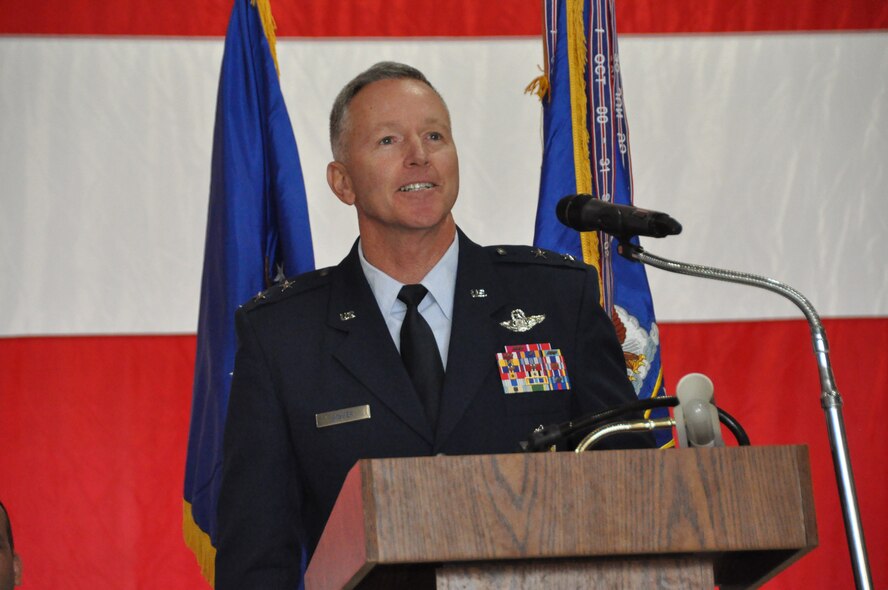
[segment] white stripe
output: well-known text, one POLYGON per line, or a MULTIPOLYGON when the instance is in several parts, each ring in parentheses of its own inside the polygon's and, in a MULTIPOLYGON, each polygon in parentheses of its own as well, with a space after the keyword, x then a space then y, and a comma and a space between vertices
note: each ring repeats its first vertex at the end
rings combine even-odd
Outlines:
MULTIPOLYGON (((884 259, 888 220, 888 35, 882 34, 844 34, 639 38, 621 45, 638 205, 668 211, 683 223, 685 230, 679 237, 643 242, 651 251, 684 260, 762 274, 787 282, 807 295, 823 315, 841 316, 884 315, 888 312, 888 266, 884 259)), ((798 310, 774 295, 727 284, 683 278, 653 270, 649 273, 659 318, 673 320, 798 317, 798 310)))
MULTIPOLYGON (((668 256, 765 274, 786 281, 808 295, 823 315, 888 315, 888 267, 880 257, 888 219, 886 161, 888 150, 888 33, 857 34, 623 37, 620 43, 638 206, 669 211, 686 226, 682 236, 644 243, 650 250, 668 256)), ((80 333, 189 333, 195 329, 204 236, 213 118, 222 44, 217 40, 29 38, 4 38, 0 40, 0 303, 0 335, 80 333)), ((318 266, 333 264, 346 252, 357 230, 353 214, 331 196, 323 176, 328 159, 327 114, 334 94, 352 75, 381 58, 405 61, 423 69, 449 102, 461 156, 462 194, 455 216, 467 232, 481 243, 530 242, 539 172, 540 124, 539 104, 522 92, 543 59, 538 38, 440 41, 281 41, 278 47, 285 95, 300 148, 307 185, 318 266)), ((794 309, 771 295, 649 271, 660 320, 795 317, 794 309)))

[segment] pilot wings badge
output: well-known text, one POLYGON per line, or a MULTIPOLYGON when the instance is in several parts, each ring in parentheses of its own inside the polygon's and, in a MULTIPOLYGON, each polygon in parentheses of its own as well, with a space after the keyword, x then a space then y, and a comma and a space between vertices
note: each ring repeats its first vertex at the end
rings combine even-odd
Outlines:
POLYGON ((500 322, 500 325, 509 330, 515 332, 527 332, 538 324, 544 321, 546 316, 544 314, 527 316, 523 310, 516 309, 511 312, 511 317, 510 321, 500 322))

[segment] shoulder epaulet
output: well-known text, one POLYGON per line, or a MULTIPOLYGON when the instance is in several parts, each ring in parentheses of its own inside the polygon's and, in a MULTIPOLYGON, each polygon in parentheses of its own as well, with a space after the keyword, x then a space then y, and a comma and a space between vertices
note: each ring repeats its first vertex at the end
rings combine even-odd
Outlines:
POLYGON ((555 266, 563 266, 575 268, 587 268, 586 262, 568 253, 560 253, 536 247, 523 245, 498 245, 485 247, 494 262, 532 264, 539 264, 555 266))
POLYGON ((257 307, 283 300, 297 294, 309 291, 324 285, 329 281, 329 277, 332 267, 327 267, 285 279, 265 290, 260 292, 240 307, 247 311, 257 307))

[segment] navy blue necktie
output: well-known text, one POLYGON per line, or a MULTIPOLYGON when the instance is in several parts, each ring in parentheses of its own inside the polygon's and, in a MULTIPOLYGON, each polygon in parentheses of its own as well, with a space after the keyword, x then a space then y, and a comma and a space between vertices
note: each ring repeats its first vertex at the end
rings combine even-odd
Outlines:
POLYGON ((403 286, 397 298, 406 304, 407 309, 400 333, 401 342, 400 349, 402 359, 417 392, 433 431, 436 427, 440 396, 444 378, 444 368, 432 329, 419 312, 418 307, 428 290, 420 284, 403 286))

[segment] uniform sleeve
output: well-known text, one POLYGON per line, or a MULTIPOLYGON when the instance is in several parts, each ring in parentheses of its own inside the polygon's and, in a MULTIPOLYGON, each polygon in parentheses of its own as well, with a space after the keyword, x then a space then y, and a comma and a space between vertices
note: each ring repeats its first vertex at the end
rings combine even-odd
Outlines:
MULTIPOLYGON (((581 365, 576 372, 578 377, 572 378, 572 387, 576 388, 577 394, 574 399, 576 406, 573 410, 574 417, 578 418, 606 409, 618 407, 637 400, 635 391, 628 377, 623 352, 611 320, 600 305, 597 271, 590 269, 586 274, 576 333, 578 356, 581 365)), ((656 446, 653 435, 633 433, 606 438, 597 448, 644 448, 656 446)), ((637 415, 626 418, 641 418, 637 415)))
POLYGON ((247 313, 241 310, 235 315, 238 343, 223 444, 223 473, 218 505, 218 529, 215 588, 219 590, 280 589, 293 590, 299 585, 303 548, 300 521, 301 494, 288 429, 287 415, 275 392, 267 360, 247 313))

